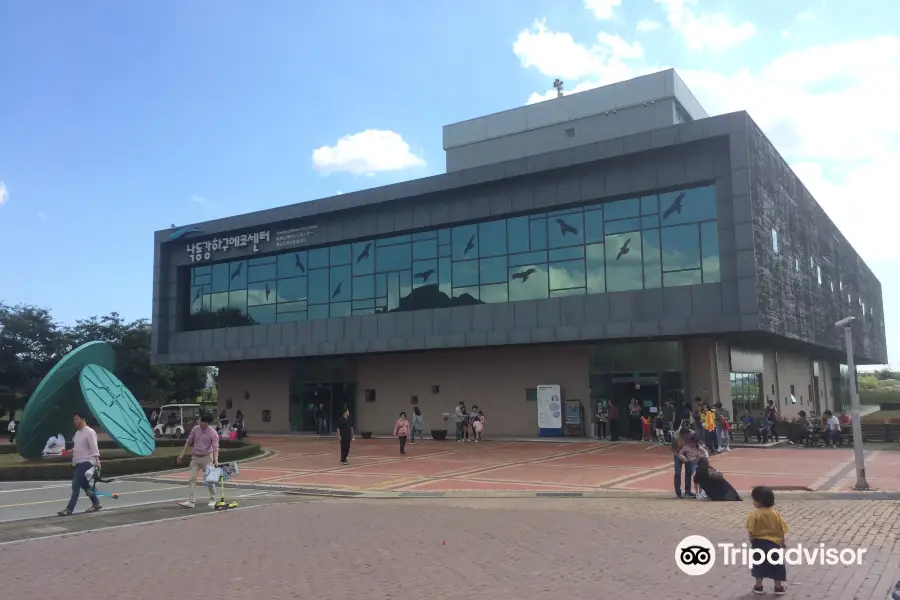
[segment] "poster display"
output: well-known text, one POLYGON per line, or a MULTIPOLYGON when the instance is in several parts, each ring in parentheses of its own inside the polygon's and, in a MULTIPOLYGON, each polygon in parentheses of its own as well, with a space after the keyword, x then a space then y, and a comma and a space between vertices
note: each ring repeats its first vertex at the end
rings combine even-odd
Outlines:
POLYGON ((539 385, 536 390, 537 394, 538 426, 541 429, 561 429, 563 425, 562 413, 563 409, 561 401, 559 385, 539 385))

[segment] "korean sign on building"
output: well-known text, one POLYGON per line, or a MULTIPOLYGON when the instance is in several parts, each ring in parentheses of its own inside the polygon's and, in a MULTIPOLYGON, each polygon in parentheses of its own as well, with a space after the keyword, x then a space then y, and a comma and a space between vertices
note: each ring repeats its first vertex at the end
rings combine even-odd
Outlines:
POLYGON ((251 246, 254 253, 261 251, 258 244, 270 242, 270 232, 266 230, 251 233, 247 233, 187 244, 187 251, 190 257, 191 262, 200 262, 213 259, 215 254, 227 252, 231 248, 242 248, 251 246))
POLYGON ((316 230, 318 226, 314 225, 311 226, 299 227, 275 232, 275 243, 277 248, 286 248, 299 245, 303 245, 308 243, 310 237, 316 230))

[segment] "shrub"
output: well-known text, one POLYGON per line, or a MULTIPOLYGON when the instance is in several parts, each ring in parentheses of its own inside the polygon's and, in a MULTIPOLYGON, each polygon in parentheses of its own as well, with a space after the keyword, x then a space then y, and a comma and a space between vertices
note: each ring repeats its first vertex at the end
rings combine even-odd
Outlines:
MULTIPOLYGON (((0 465, 0 481, 28 481, 70 479, 72 475, 71 456, 49 458, 9 465, 0 465)), ((178 468, 173 456, 132 457, 103 460, 102 464, 104 477, 110 477, 169 470, 178 468)), ((224 462, 241 461, 258 455, 262 452, 260 445, 243 442, 222 440, 220 444, 219 461, 224 462)), ((157 447, 183 446, 183 442, 175 440, 157 440, 157 447)), ((100 443, 101 450, 119 448, 114 442, 105 441, 100 443)), ((0 446, 0 452, 5 453, 15 452, 15 446, 0 446)))

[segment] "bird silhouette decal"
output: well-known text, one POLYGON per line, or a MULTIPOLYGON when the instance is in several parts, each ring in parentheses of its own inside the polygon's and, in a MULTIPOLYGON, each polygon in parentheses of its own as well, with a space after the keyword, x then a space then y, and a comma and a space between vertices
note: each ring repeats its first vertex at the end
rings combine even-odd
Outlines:
POLYGON ((424 282, 427 282, 434 273, 436 271, 433 269, 428 269, 428 270, 414 274, 415 279, 420 279, 424 282))
POLYGON ((630 252, 629 244, 630 242, 630 238, 627 238, 619 250, 616 259, 617 261, 630 252))
POLYGON ((265 296, 267 301, 269 300, 271 292, 272 291, 269 284, 267 283, 265 287, 265 296))
POLYGON ((339 282, 335 288, 331 296, 332 300, 336 298, 341 292, 342 288, 342 282, 339 282))
POLYGON ((663 220, 668 219, 671 215, 676 213, 680 215, 682 211, 683 205, 683 200, 685 196, 684 192, 678 194, 670 206, 664 211, 663 216, 663 220))
POLYGON ((202 288, 199 288, 196 293, 193 299, 193 302, 196 302, 200 300, 202 296, 202 288))
POLYGON ((521 272, 515 273, 512 275, 512 279, 520 279, 522 283, 525 283, 531 275, 535 273, 535 268, 530 268, 521 272))
POLYGON ((239 263, 232 273, 230 278, 231 282, 241 275, 242 271, 243 263, 243 262, 239 263))
POLYGON ((370 254, 371 242, 367 243, 363 250, 359 254, 356 259, 356 263, 359 264, 363 260, 369 258, 370 254))
POLYGON ((475 245, 475 234, 473 234, 468 241, 466 246, 464 250, 464 256, 468 254, 470 250, 474 249, 475 245))
POLYGON ((305 273, 307 271, 306 270, 302 262, 299 254, 295 254, 295 268, 300 269, 301 273, 305 273))
POLYGON ((556 221, 560 229, 561 235, 565 236, 570 233, 574 235, 578 235, 579 231, 574 227, 570 225, 560 218, 557 218, 556 221))

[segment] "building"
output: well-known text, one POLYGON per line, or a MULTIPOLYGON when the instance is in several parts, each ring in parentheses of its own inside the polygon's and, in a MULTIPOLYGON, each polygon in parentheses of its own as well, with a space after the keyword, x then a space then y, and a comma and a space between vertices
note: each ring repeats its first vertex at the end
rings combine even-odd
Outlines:
POLYGON ((633 396, 646 406, 698 397, 730 407, 737 413, 774 401, 785 416, 844 405, 848 387, 842 334, 833 323, 853 315, 856 364, 887 362, 881 285, 746 112, 709 117, 672 70, 444 127, 447 174, 155 233, 153 359, 156 364, 217 364, 220 408, 243 411, 250 431, 313 431, 312 406, 323 403, 334 416, 348 405, 360 430, 388 433, 398 413, 420 406, 431 429, 444 428, 443 417, 460 401, 482 405, 492 434, 530 436, 538 433, 535 388, 559 384, 564 400, 579 400, 589 416, 600 399, 625 405, 633 396))

